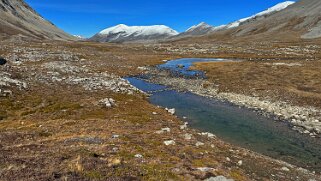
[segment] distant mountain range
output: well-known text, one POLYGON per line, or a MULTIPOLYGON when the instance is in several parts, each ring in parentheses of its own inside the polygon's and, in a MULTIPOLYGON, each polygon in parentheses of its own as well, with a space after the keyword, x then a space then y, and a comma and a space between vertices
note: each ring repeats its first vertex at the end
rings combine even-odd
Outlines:
POLYGON ((266 10, 249 17, 245 18, 243 18, 234 22, 230 23, 226 25, 221 25, 216 27, 209 25, 204 22, 201 23, 197 25, 193 26, 186 31, 182 33, 175 37, 174 38, 203 35, 215 32, 216 31, 230 29, 239 27, 239 26, 248 22, 255 21, 259 21, 257 20, 263 19, 273 14, 282 10, 295 3, 294 1, 286 1, 281 3, 280 3, 266 10))
POLYGON ((174 30, 168 27, 163 25, 145 26, 129 26, 122 24, 118 25, 110 28, 108 28, 98 33, 91 38, 89 40, 101 42, 112 42, 116 43, 127 42, 152 41, 164 39, 177 35, 179 33, 174 30))
MULTIPOLYGON (((144 26, 129 26, 122 24, 109 28, 103 30, 87 40, 101 42, 112 42, 116 43, 131 42, 148 42, 171 41, 190 41, 194 42, 198 40, 201 42, 208 41, 214 41, 220 38, 227 40, 235 39, 237 37, 245 38, 252 37, 263 39, 269 39, 274 38, 279 40, 284 39, 310 39, 321 38, 321 0, 300 0, 296 2, 292 1, 287 1, 278 4, 266 10, 249 17, 238 20, 225 25, 215 27, 203 22, 190 28, 184 32, 180 33, 164 25, 144 26)), ((22 0, 0 0, 0 38, 9 38, 13 35, 22 36, 29 38, 59 40, 83 40, 82 37, 70 35, 43 18, 22 0)))
POLYGON ((212 26, 204 22, 197 25, 191 27, 184 32, 178 33, 174 30, 168 27, 163 25, 147 26, 129 26, 121 24, 104 30, 98 33, 88 40, 100 42, 114 42, 118 43, 127 42, 141 42, 162 40, 171 39, 176 39, 184 37, 197 36, 205 35, 212 33, 216 31, 230 29, 235 28, 239 26, 248 22, 261 20, 273 14, 282 10, 295 3, 294 1, 285 1, 287 2, 280 3, 262 12, 256 14, 252 16, 235 21, 226 25, 222 25, 217 27, 212 26))
POLYGON ((20 35, 25 36, 31 38, 45 39, 62 40, 74 40, 75 38, 61 30, 54 25, 50 22, 44 19, 22 0, 0 0, 0 36, 8 37, 7 35, 11 36, 12 35, 20 35))

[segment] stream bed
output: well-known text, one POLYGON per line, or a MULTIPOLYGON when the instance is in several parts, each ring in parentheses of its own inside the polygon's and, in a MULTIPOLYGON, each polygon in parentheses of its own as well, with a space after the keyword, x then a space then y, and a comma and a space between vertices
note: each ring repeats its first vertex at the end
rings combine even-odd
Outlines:
MULTIPOLYGON (((319 138, 312 138, 307 135, 301 134, 291 129, 288 123, 273 120, 272 118, 268 118, 258 114, 252 110, 245 108, 236 106, 229 103, 196 95, 189 92, 179 92, 168 87, 148 82, 148 75, 144 78, 134 77, 126 78, 131 84, 143 91, 151 94, 149 100, 152 104, 164 107, 176 109, 176 115, 183 120, 187 121, 190 127, 203 131, 213 133, 221 139, 227 142, 250 150, 306 168, 310 170, 321 171, 321 142, 319 138)), ((204 74, 200 71, 190 71, 189 68, 194 62, 215 61, 223 61, 220 59, 181 59, 172 61, 157 67, 162 70, 172 71, 172 75, 189 78, 195 77, 198 78, 205 78, 204 74)))

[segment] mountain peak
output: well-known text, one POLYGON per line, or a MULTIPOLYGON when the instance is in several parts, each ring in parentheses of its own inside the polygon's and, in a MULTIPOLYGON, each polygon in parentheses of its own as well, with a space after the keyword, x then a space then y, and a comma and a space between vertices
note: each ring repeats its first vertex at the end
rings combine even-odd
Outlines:
POLYGON ((191 27, 187 30, 186 31, 186 32, 190 32, 194 31, 198 29, 205 29, 212 28, 214 27, 204 22, 202 22, 197 25, 195 25, 191 27))
POLYGON ((141 26, 128 26, 124 24, 120 24, 103 30, 97 34, 93 37, 91 39, 95 41, 112 42, 119 42, 138 41, 153 40, 166 38, 172 36, 176 35, 179 33, 167 26, 163 25, 141 26))

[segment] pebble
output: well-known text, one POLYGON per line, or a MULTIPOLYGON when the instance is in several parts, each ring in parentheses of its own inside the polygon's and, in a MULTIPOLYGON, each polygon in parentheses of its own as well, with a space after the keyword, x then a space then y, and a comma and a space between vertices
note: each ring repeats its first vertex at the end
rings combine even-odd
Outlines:
POLYGON ((199 170, 203 172, 206 172, 214 170, 214 168, 206 167, 200 167, 196 169, 199 170))
POLYGON ((110 98, 106 98, 101 100, 100 99, 99 104, 107 108, 110 108, 116 106, 115 101, 114 99, 110 98))
POLYGON ((242 166, 243 165, 243 161, 241 160, 240 160, 237 165, 240 166, 242 166))
POLYGON ((140 154, 136 154, 135 157, 136 158, 142 158, 144 157, 140 154))
POLYGON ((203 146, 205 144, 201 142, 197 142, 195 145, 196 147, 203 146))
POLYGON ((111 138, 115 139, 121 137, 119 135, 116 134, 111 136, 113 137, 111 138))
POLYGON ((162 128, 161 130, 154 132, 158 134, 163 134, 164 132, 168 132, 168 133, 172 130, 169 128, 162 128))
POLYGON ((167 146, 171 145, 175 145, 176 144, 174 140, 166 140, 168 141, 164 141, 164 144, 167 146))
POLYGON ((207 179, 203 180, 206 181, 235 181, 232 179, 227 179, 226 177, 222 176, 218 176, 214 177, 211 177, 207 179))
POLYGON ((281 170, 288 172, 290 171, 290 169, 286 167, 282 167, 281 170))
POLYGON ((170 109, 167 110, 170 114, 174 115, 176 111, 175 108, 170 109))
POLYGON ((192 138, 192 134, 185 133, 187 134, 184 135, 184 139, 187 140, 191 140, 192 138))
POLYGON ((186 121, 183 126, 182 124, 180 127, 181 131, 182 130, 186 129, 188 124, 186 121))

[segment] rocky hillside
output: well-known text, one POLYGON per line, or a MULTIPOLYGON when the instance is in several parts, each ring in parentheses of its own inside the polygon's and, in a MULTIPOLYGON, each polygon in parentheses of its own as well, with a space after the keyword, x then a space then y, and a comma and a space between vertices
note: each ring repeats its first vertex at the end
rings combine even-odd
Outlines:
POLYGON ((300 0, 300 1, 277 13, 260 21, 250 22, 239 27, 237 30, 236 36, 252 35, 261 34, 271 34, 275 35, 280 34, 285 34, 281 32, 287 32, 288 35, 291 31, 298 37, 306 39, 317 38, 321 37, 321 30, 320 32, 321 24, 321 13, 320 15, 321 7, 321 1, 317 0, 300 0))
POLYGON ((127 42, 140 42, 153 41, 162 39, 177 35, 179 33, 174 30, 168 27, 163 25, 145 26, 129 26, 122 24, 118 25, 110 28, 108 28, 100 32, 93 36, 90 40, 100 42, 114 42, 118 43, 127 42))
MULTIPOLYGON (((321 1, 317 0, 301 0, 289 5, 284 9, 280 10, 271 14, 265 15, 260 17, 254 16, 254 18, 247 19, 244 21, 232 23, 230 25, 236 24, 238 25, 231 28, 223 28, 221 30, 209 33, 205 36, 199 37, 194 37, 187 39, 176 40, 176 41, 187 42, 199 42, 226 41, 232 40, 235 41, 249 41, 247 40, 256 41, 300 41, 303 39, 314 40, 321 37, 321 14, 319 13, 321 10, 321 1)), ((230 27, 232 26, 226 25, 230 27)))
POLYGON ((20 34, 29 37, 41 39, 66 40, 71 40, 76 38, 66 33, 58 28, 50 22, 44 19, 27 4, 22 0, 0 0, 0 35, 3 37, 8 37, 8 35, 16 35, 20 34))
POLYGON ((194 36, 207 34, 208 33, 215 30, 215 27, 208 24, 204 22, 201 23, 197 25, 195 25, 191 27, 184 32, 179 34, 177 37, 194 36))
POLYGON ((259 21, 268 17, 282 10, 295 3, 294 1, 286 1, 277 4, 263 11, 248 17, 240 19, 225 25, 216 26, 212 26, 204 22, 201 23, 197 25, 195 25, 191 27, 184 32, 183 32, 176 36, 171 37, 172 41, 174 39, 186 38, 196 36, 200 36, 224 30, 234 29, 240 26, 248 23, 253 22, 259 21))

